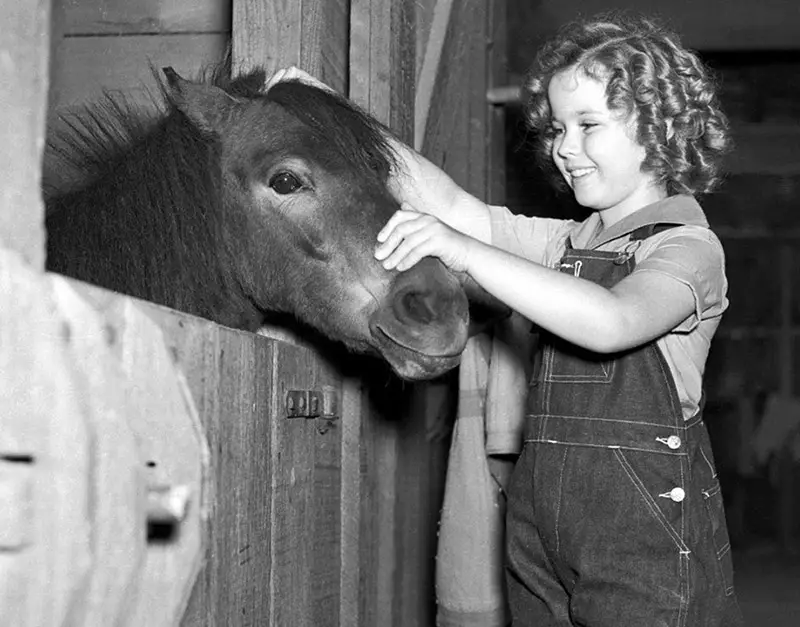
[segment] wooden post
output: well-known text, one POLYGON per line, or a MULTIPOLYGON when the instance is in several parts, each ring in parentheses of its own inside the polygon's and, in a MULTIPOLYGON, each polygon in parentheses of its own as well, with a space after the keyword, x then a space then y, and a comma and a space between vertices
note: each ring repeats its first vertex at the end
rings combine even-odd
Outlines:
MULTIPOLYGON (((357 625, 362 626, 412 627, 418 623, 404 620, 419 609, 419 593, 424 590, 429 562, 412 551, 414 543, 419 536, 420 524, 430 520, 421 500, 418 480, 427 452, 419 421, 410 416, 403 417, 405 422, 413 421, 417 432, 399 430, 396 421, 386 420, 375 407, 367 404, 368 410, 362 419, 360 456, 365 470, 360 477, 360 552, 359 567, 362 584, 357 625), (406 584, 412 576, 416 577, 410 586, 406 584)), ((349 97, 372 115, 385 124, 403 141, 412 145, 414 129, 414 94, 416 43, 415 3, 409 0, 352 0, 351 5, 349 59, 349 97)), ((404 396, 413 395, 414 385, 404 388, 404 396)))
POLYGON ((347 64, 348 3, 344 0, 288 0, 269 2, 262 0, 233 0, 232 41, 234 63, 237 68, 246 69, 262 65, 270 73, 282 67, 295 66, 302 68, 337 90, 344 92, 346 88, 347 64))
POLYGON ((50 0, 34 0, 29 2, 3 2, 0 6, 0 86, 0 108, 3 118, 0 128, 0 244, 21 254, 24 259, 35 268, 42 269, 44 265, 43 205, 40 194, 41 163, 47 102, 49 50, 50 0))

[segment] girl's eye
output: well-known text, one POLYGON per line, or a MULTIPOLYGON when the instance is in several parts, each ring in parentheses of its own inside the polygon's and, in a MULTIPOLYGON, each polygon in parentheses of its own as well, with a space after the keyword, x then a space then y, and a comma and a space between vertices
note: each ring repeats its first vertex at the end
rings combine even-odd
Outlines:
POLYGON ((286 195, 293 193, 304 186, 294 174, 289 172, 283 171, 274 175, 269 182, 269 187, 273 189, 277 194, 286 195))
POLYGON ((548 131, 548 135, 551 137, 555 137, 560 135, 564 133, 563 129, 554 127, 550 127, 548 131))
POLYGON ((581 124, 581 127, 586 131, 592 130, 594 128, 598 126, 596 123, 590 122, 585 122, 581 124))

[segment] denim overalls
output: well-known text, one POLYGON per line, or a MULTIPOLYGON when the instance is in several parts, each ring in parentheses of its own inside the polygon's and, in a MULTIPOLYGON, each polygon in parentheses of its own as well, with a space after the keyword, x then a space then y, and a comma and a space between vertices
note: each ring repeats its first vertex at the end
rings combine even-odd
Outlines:
MULTIPOLYGON (((508 591, 514 627, 580 626, 627 627, 739 626, 743 623, 733 591, 731 556, 720 491, 706 429, 700 412, 684 421, 675 384, 664 357, 655 342, 614 356, 595 354, 548 335, 542 337, 544 347, 530 386, 523 450, 511 479, 507 511, 508 591)), ((633 231, 625 253, 574 249, 568 244, 559 269, 610 288, 634 269, 633 251, 643 239, 671 225, 648 224, 633 231)))

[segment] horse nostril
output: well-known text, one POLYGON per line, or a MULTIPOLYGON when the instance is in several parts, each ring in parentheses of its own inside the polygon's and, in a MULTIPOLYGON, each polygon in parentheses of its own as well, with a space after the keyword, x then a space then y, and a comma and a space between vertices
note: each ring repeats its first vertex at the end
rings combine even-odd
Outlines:
POLYGON ((399 319, 403 320, 409 318, 418 323, 427 324, 437 318, 437 296, 430 291, 408 291, 397 301, 399 306, 396 312, 399 319))

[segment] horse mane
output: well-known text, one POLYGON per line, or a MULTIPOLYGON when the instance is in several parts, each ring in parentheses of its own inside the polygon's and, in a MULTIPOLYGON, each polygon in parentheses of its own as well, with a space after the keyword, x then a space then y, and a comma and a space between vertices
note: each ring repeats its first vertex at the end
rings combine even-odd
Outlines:
MULTIPOLYGON (((256 282, 250 263, 240 257, 250 226, 248 216, 222 206, 223 189, 218 140, 195 127, 176 106, 163 79, 159 78, 159 93, 151 94, 147 104, 133 102, 118 94, 105 93, 101 100, 61 118, 62 127, 48 138, 43 189, 47 205, 48 233, 48 268, 128 294, 234 326, 253 329, 261 324, 265 315, 247 298, 248 286, 256 282), (81 251, 79 263, 62 251, 81 251), (77 262, 81 269, 70 272, 77 262)), ((265 99, 279 104, 306 124, 313 134, 336 146, 350 168, 384 184, 395 161, 382 125, 340 96, 299 82, 281 82, 264 94, 265 71, 260 68, 233 78, 228 61, 202 70, 201 79, 241 99, 265 99)))
POLYGON ((299 81, 284 81, 273 86, 266 95, 269 100, 278 104, 302 121, 312 132, 314 136, 334 145, 349 167, 358 171, 363 177, 372 178, 377 174, 382 184, 385 184, 393 167, 397 165, 397 158, 386 138, 390 135, 389 129, 367 114, 356 105, 337 94, 310 86, 299 81))

